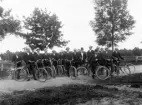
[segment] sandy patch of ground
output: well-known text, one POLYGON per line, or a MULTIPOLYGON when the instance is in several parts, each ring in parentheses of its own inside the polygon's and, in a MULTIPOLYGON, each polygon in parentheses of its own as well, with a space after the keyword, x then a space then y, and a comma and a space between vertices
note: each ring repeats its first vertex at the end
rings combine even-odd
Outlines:
POLYGON ((34 90, 38 88, 48 87, 53 86, 60 86, 65 84, 78 83, 84 83, 84 81, 78 80, 72 80, 71 78, 65 77, 59 77, 52 79, 48 80, 45 82, 33 81, 35 80, 25 81, 20 82, 13 80, 0 80, 0 92, 13 92, 15 90, 21 90, 19 91, 24 90, 34 90))

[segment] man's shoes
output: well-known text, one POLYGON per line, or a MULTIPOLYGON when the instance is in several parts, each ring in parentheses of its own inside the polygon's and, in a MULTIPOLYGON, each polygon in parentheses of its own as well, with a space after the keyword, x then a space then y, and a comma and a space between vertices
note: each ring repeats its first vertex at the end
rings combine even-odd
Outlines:
POLYGON ((38 80, 36 78, 33 80, 38 80))
POLYGON ((29 79, 26 80, 29 81, 30 81, 30 77, 29 79))
POLYGON ((95 79, 95 75, 93 73, 92 78, 95 79))

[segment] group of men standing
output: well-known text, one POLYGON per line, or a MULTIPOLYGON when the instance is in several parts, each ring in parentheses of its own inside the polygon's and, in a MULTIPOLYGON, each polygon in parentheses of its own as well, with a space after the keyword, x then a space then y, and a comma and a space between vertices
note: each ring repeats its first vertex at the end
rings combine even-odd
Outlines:
POLYGON ((64 65, 67 71, 67 75, 69 76, 69 69, 71 65, 71 61, 73 62, 73 66, 77 67, 76 68, 81 65, 83 65, 87 61, 90 66, 93 74, 95 74, 95 70, 97 65, 96 61, 99 60, 101 61, 102 65, 103 65, 105 59, 110 59, 112 56, 117 58, 122 59, 123 59, 123 56, 122 58, 120 54, 116 49, 113 53, 111 57, 111 55, 109 55, 106 49, 105 51, 102 49, 95 49, 94 51, 92 46, 89 46, 89 50, 86 52, 85 53, 83 46, 78 52, 75 48, 73 52, 71 52, 69 47, 67 47, 65 52, 63 52, 57 53, 57 52, 53 50, 51 54, 40 54, 38 49, 37 53, 31 53, 30 51, 26 50, 25 51, 22 55, 21 57, 17 55, 16 54, 13 58, 13 61, 19 61, 24 60, 27 64, 29 60, 34 61, 38 60, 39 59, 48 59, 53 61, 55 63, 53 63, 55 67, 58 65, 57 62, 58 60, 62 61, 62 65, 64 65))

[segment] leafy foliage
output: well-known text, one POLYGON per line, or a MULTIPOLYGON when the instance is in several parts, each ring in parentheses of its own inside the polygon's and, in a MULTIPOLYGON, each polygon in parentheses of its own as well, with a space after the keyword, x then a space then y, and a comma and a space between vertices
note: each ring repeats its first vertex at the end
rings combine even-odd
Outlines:
POLYGON ((95 12, 95 16, 94 20, 90 22, 93 30, 96 34, 97 35, 97 39, 96 41, 98 44, 99 45, 110 47, 111 47, 113 43, 116 46, 118 42, 122 42, 122 41, 126 40, 126 37, 132 35, 132 33, 131 31, 134 26, 135 21, 134 20, 132 16, 130 15, 128 10, 127 9, 127 0, 94 0, 95 4, 95 8, 94 6, 95 12))
POLYGON ((14 19, 14 18, 11 14, 11 10, 5 11, 4 10, 1 6, 0 9, 0 40, 1 40, 5 37, 7 33, 12 33, 10 34, 18 32, 21 28, 20 23, 20 21, 16 19, 14 19))
POLYGON ((49 14, 51 13, 47 13, 47 10, 42 10, 38 8, 35 8, 35 9, 31 15, 30 17, 25 18, 24 24, 25 22, 25 27, 28 31, 29 32, 25 35, 24 36, 26 39, 26 45, 27 43, 32 50, 37 49, 39 49, 43 51, 46 48, 53 48, 55 46, 62 47, 60 46, 64 46, 69 42, 62 39, 63 34, 62 34, 60 29, 62 28, 62 25, 58 18, 55 14, 51 15, 49 14))

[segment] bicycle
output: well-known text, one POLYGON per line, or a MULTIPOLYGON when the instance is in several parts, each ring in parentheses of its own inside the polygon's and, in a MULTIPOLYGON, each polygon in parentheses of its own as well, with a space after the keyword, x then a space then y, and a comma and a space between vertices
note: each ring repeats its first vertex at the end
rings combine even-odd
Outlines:
POLYGON ((103 65, 101 65, 100 61, 101 63, 101 61, 97 59, 96 60, 97 66, 96 67, 95 74, 97 78, 101 80, 105 80, 109 78, 110 76, 110 69, 107 67, 103 65))
POLYGON ((47 59, 43 59, 42 62, 43 66, 49 74, 48 78, 51 79, 53 76, 54 78, 54 70, 52 70, 51 65, 51 61, 47 59))
POLYGON ((42 60, 38 60, 35 62, 33 62, 33 67, 35 70, 35 75, 38 81, 43 82, 44 82, 48 79, 49 75, 50 75, 48 71, 43 67, 42 60))
MULTIPOLYGON (((105 80, 109 78, 110 77, 111 77, 116 74, 118 76, 119 75, 123 75, 121 74, 125 75, 129 75, 132 74, 130 68, 131 64, 133 68, 134 65, 130 63, 126 63, 122 66, 119 65, 120 61, 115 59, 112 59, 112 62, 111 59, 107 59, 106 62, 105 66, 106 66, 107 70, 106 74, 107 72, 106 77, 102 78, 99 74, 98 76, 98 72, 100 72, 100 69, 97 69, 96 72, 97 77, 101 80, 105 80)), ((135 67, 134 68, 135 70, 135 67)))
MULTIPOLYGON (((81 64, 78 68, 77 66, 76 72, 77 70, 77 75, 78 77, 83 76, 81 75, 88 76, 89 74, 89 72, 87 68, 88 66, 87 61, 83 64, 81 64)), ((80 60, 80 62, 81 62, 81 61, 80 60)))
POLYGON ((26 65, 26 64, 23 60, 21 61, 16 62, 15 66, 15 70, 14 68, 12 75, 13 73, 13 79, 17 81, 23 81, 27 79, 27 75, 28 71, 26 65))
POLYGON ((56 69, 53 63, 53 61, 54 60, 50 59, 49 60, 51 64, 51 68, 53 72, 52 77, 55 78, 57 74, 56 69))
POLYGON ((15 76, 15 80, 17 81, 21 81, 28 80, 32 77, 30 72, 28 66, 32 66, 29 68, 32 69, 35 71, 35 79, 36 79, 41 82, 45 82, 47 79, 48 73, 44 68, 40 68, 38 67, 38 63, 33 61, 29 61, 28 63, 30 64, 27 64, 23 61, 22 61, 17 62, 20 64, 20 67, 16 67, 14 75, 15 76), (22 65, 23 62, 24 65, 22 65))
POLYGON ((117 76, 120 75, 129 75, 134 73, 135 71, 135 66, 131 63, 122 62, 125 64, 122 65, 120 61, 121 60, 115 59, 114 60, 114 68, 116 72, 117 76))
POLYGON ((129 74, 131 74, 135 73, 136 69, 134 65, 135 64, 129 63, 127 63, 124 59, 123 61, 125 62, 121 62, 123 63, 125 64, 121 64, 121 63, 120 61, 120 66, 123 67, 127 68, 129 70, 129 74))
POLYGON ((76 68, 71 64, 73 64, 73 60, 67 60, 66 58, 65 62, 69 62, 69 67, 70 65, 69 70, 69 77, 72 79, 76 79, 77 75, 77 73, 76 68))
POLYGON ((62 59, 59 59, 57 62, 57 67, 58 75, 61 76, 62 76, 65 70, 65 68, 63 64, 62 59))

